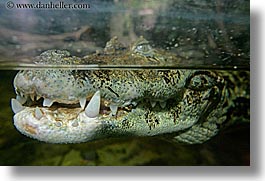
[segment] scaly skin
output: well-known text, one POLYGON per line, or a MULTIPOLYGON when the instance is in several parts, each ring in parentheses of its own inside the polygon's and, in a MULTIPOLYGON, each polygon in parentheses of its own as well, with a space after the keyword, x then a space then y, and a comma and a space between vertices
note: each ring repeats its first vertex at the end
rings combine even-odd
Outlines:
MULTIPOLYGON (((229 71, 191 70, 180 69, 175 70, 77 70, 44 69, 40 70, 25 70, 18 73, 13 81, 17 94, 27 98, 24 108, 14 115, 14 124, 21 133, 38 140, 53 143, 75 143, 113 137, 140 136, 151 136, 170 133, 175 136, 175 140, 192 144, 205 142, 218 133, 219 129, 229 123, 244 119, 249 120, 249 71, 229 71), (100 114, 94 118, 89 118, 78 104, 80 99, 90 99, 96 91, 100 91, 101 101, 101 107, 100 114), (36 101, 31 101, 30 97, 35 97, 34 99, 41 97, 59 103, 49 107, 40 106, 36 101), (109 108, 112 104, 119 107, 117 114, 113 116, 109 108), (246 109, 245 114, 238 114, 237 107, 246 109), (40 116, 35 112, 41 112, 40 116)), ((84 58, 72 57, 67 51, 52 50, 46 51, 36 59, 36 64, 52 64, 57 65, 90 63, 95 60, 108 61, 112 60, 118 63, 125 63, 132 60, 164 65, 167 62, 178 60, 172 54, 152 49, 146 40, 142 37, 127 50, 114 38, 107 43, 103 53, 91 55, 84 58)))

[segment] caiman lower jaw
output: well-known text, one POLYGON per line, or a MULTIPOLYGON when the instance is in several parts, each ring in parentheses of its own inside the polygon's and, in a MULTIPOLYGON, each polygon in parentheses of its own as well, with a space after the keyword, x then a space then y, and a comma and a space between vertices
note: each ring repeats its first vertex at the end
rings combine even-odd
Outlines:
POLYGON ((97 135, 97 130, 101 131, 105 122, 101 120, 120 120, 124 118, 131 110, 129 107, 119 108, 115 117, 111 114, 111 110, 107 107, 101 106, 98 114, 96 116, 94 111, 86 111, 92 107, 90 105, 91 101, 96 108, 99 105, 95 105, 94 101, 98 101, 97 93, 94 98, 92 98, 86 109, 82 109, 79 105, 68 105, 60 106, 60 104, 55 104, 50 107, 44 107, 39 104, 39 106, 33 106, 29 107, 22 105, 19 101, 15 99, 11 99, 11 106, 14 113, 14 124, 17 129, 23 134, 29 137, 42 141, 52 143, 75 143, 84 142, 95 139, 95 135, 97 135))
POLYGON ((76 143, 85 142, 90 140, 94 140, 97 130, 100 130, 102 126, 102 122, 100 121, 100 117, 91 118, 87 117, 84 111, 80 108, 74 108, 70 109, 64 108, 59 108, 53 111, 48 108, 41 108, 25 107, 24 109, 14 115, 14 124, 17 129, 23 134, 29 137, 42 141, 50 143, 76 143))
MULTIPOLYGON (((71 143, 84 142, 94 138, 94 134, 96 134, 96 130, 100 130, 102 124, 103 124, 101 120, 105 118, 109 118, 113 117, 111 111, 108 107, 104 106, 104 101, 100 97, 100 92, 98 91, 93 95, 85 109, 81 108, 78 104, 73 104, 71 105, 55 103, 50 107, 44 107, 40 100, 32 104, 31 106, 27 106, 28 102, 23 105, 16 99, 11 99, 11 107, 14 113, 14 124, 17 129, 23 134, 32 138, 42 141, 52 143, 71 143)), ((130 110, 118 109, 116 117, 124 117, 121 115, 126 115, 130 110)))
POLYGON ((18 100, 14 99, 11 100, 11 107, 15 114, 14 117, 14 125, 21 133, 29 137, 42 141, 52 143, 76 143, 90 141, 109 137, 132 136, 152 136, 160 134, 176 132, 190 128, 200 120, 201 113, 206 113, 206 111, 212 105, 209 97, 212 89, 205 90, 198 95, 195 94, 196 92, 192 90, 187 90, 182 99, 167 99, 167 106, 158 100, 152 100, 158 102, 161 106, 152 104, 145 100, 138 102, 137 106, 119 108, 115 117, 109 107, 103 106, 104 100, 100 96, 100 92, 96 92, 91 99, 85 109, 81 108, 78 104, 74 105, 64 105, 57 103, 54 104, 50 107, 43 107, 41 102, 31 106, 25 106, 30 103, 21 104, 18 100))

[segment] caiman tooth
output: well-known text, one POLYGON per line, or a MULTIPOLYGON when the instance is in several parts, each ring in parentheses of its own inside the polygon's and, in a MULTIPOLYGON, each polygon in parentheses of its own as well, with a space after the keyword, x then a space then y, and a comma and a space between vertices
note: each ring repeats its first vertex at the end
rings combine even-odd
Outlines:
POLYGON ((81 108, 84 109, 86 104, 86 98, 81 98, 79 101, 81 108))
POLYGON ((87 106, 85 110, 85 112, 86 116, 90 118, 94 118, 98 116, 99 115, 100 107, 100 91, 97 91, 93 96, 87 106))
POLYGON ((35 95, 34 94, 30 94, 30 97, 33 102, 35 99, 35 95))
POLYGON ((166 101, 161 102, 163 101, 159 102, 159 103, 161 107, 161 108, 165 108, 166 106, 166 101))
POLYGON ((111 113, 113 116, 117 116, 116 115, 118 109, 118 106, 116 105, 110 104, 110 107, 109 105, 111 112, 111 113))
POLYGON ((43 106, 50 107, 52 106, 50 105, 52 105, 54 101, 50 99, 46 98, 44 98, 43 105, 43 106))
POLYGON ((36 101, 37 101, 42 97, 37 95, 36 97, 36 101))
POLYGON ((19 93, 21 97, 25 97, 23 93, 21 92, 19 92, 19 93))
POLYGON ((24 109, 26 108, 23 106, 22 105, 19 101, 13 98, 11 100, 11 106, 12 110, 15 114, 23 110, 24 109))
POLYGON ((156 104, 156 102, 154 101, 150 101, 152 109, 153 108, 154 108, 156 104))
POLYGON ((35 116, 38 120, 42 118, 43 114, 39 107, 36 107, 35 110, 35 116))
POLYGON ((21 95, 16 95, 16 100, 22 104, 24 104, 26 102, 27 98, 23 97, 19 96, 21 95))

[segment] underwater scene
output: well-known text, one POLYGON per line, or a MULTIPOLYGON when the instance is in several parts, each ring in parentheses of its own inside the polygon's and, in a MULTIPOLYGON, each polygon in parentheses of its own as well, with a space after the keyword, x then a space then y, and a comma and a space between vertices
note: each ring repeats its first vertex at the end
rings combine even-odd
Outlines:
POLYGON ((140 1, 136 0, 104 0, 100 1, 90 0, 45 0, 37 2, 32 0, 15 0, 0 2, 0 90, 1 96, 0 121, 0 165, 35 166, 213 166, 250 166, 250 6, 247 0, 228 1, 224 0, 167 0, 163 1, 151 0, 140 1))

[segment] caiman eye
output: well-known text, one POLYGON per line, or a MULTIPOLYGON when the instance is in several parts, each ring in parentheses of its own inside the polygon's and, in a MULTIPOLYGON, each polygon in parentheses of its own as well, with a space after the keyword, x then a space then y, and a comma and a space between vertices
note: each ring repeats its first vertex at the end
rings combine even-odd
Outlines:
POLYGON ((138 39, 134 45, 133 45, 131 50, 135 53, 145 56, 153 56, 153 50, 148 41, 146 40, 142 37, 140 37, 139 40, 138 39))
POLYGON ((216 80, 212 77, 206 74, 197 74, 190 78, 188 82, 187 83, 187 88, 189 88, 195 90, 206 90, 212 87, 216 84, 216 80))
POLYGON ((152 47, 148 44, 139 44, 141 45, 137 45, 133 51, 136 53, 137 53, 144 56, 152 56, 153 52, 153 51, 152 47))
POLYGON ((152 49, 150 45, 148 44, 140 44, 142 45, 138 45, 135 50, 135 51, 140 52, 148 52, 152 49))

